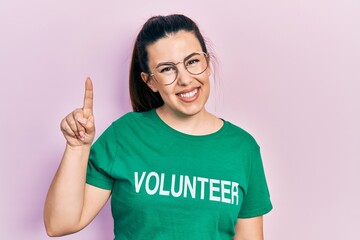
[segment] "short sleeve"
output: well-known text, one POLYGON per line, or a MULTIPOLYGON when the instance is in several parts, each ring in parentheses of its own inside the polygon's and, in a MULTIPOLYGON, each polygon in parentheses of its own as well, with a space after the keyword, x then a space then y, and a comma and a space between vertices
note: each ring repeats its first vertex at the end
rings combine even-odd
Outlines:
POLYGON ((267 184, 266 179, 259 147, 257 146, 256 148, 250 156, 250 170, 247 190, 244 196, 243 202, 240 211, 238 215, 239 218, 249 218, 264 215, 272 210, 272 205, 267 184))
POLYGON ((118 146, 114 127, 112 125, 107 129, 106 129, 102 135, 98 138, 91 148, 90 152, 88 165, 87 170, 86 183, 101 188, 105 189, 110 190, 112 189, 114 180, 111 176, 111 172, 114 160, 116 156, 118 146))

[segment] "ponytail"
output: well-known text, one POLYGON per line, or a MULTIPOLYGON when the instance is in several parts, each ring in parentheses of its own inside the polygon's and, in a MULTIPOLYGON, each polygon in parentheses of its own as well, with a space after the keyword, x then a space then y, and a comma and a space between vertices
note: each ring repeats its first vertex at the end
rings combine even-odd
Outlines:
POLYGON ((154 108, 160 107, 163 103, 163 100, 158 92, 153 92, 141 78, 141 72, 146 72, 142 68, 139 60, 138 47, 138 41, 136 41, 133 51, 132 55, 132 59, 130 67, 129 82, 129 86, 130 96, 132 107, 134 112, 141 112, 148 111, 154 108))

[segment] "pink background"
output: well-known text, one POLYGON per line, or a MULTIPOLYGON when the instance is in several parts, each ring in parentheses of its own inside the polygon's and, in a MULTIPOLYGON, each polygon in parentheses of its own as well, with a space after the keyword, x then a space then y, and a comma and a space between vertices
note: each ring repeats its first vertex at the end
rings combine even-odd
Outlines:
MULTIPOLYGON (((266 240, 360 239, 360 156, 360 0, 333 0, 222 1, 154 1, 48 1, 42 0, 24 1, 0 1, 0 132, 1 186, 0 239, 25 239, 32 240, 47 239, 43 225, 42 215, 45 196, 62 154, 65 142, 59 128, 60 121, 66 114, 82 104, 85 76, 91 76, 94 82, 97 137, 115 119, 130 110, 127 79, 130 55, 135 35, 148 17, 159 14, 183 13, 196 20, 215 52, 217 59, 215 90, 208 104, 209 110, 249 131, 260 144, 274 208, 265 218, 266 240)), ((112 220, 108 204, 91 225, 81 232, 62 239, 113 239, 112 220)))

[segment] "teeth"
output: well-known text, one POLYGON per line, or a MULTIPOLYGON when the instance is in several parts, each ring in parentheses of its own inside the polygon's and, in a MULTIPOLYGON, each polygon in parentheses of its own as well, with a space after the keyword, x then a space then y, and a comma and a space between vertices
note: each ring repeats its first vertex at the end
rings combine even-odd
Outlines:
POLYGON ((198 92, 198 88, 197 88, 192 91, 187 93, 183 93, 179 94, 181 97, 186 98, 190 98, 194 96, 196 96, 194 95, 198 92))

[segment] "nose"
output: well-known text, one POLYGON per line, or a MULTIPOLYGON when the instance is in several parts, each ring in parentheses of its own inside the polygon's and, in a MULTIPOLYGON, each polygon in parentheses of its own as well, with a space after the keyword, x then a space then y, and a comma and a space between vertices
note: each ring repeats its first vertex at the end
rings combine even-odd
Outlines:
POLYGON ((185 85, 189 85, 193 80, 193 75, 189 73, 183 64, 179 64, 178 62, 177 71, 178 69, 177 80, 176 78, 177 84, 184 86, 185 85))

